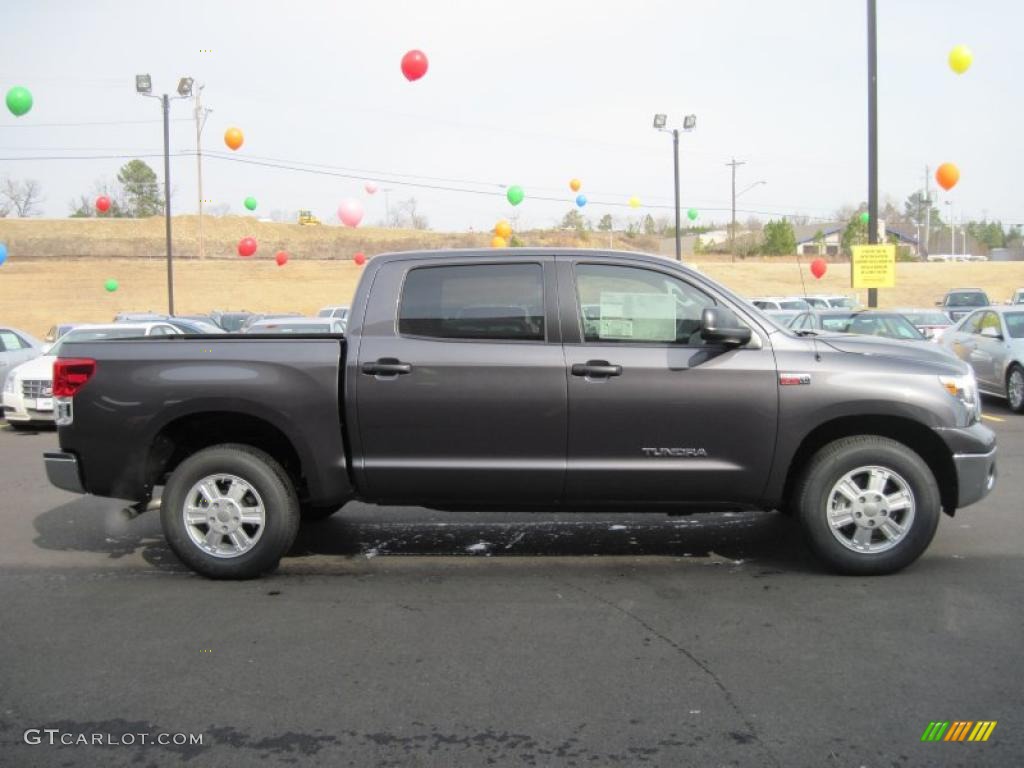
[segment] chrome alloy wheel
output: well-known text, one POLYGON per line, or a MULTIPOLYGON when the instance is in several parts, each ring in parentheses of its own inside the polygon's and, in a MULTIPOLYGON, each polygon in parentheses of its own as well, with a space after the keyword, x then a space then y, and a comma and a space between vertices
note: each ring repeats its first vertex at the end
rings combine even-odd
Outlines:
POLYGON ((1007 388, 1007 398, 1012 409, 1019 411, 1024 403, 1024 372, 1019 368, 1014 368, 1009 377, 1007 388))
POLYGON ((847 548, 857 553, 870 554, 885 552, 900 543, 911 529, 915 513, 914 495, 907 481, 891 469, 878 466, 864 466, 850 471, 836 482, 829 494, 827 506, 828 523, 833 536, 847 548))
POLYGON ((185 528, 193 544, 205 553, 220 558, 235 558, 251 550, 260 539, 266 526, 266 511, 260 495, 252 485, 238 476, 229 474, 216 474, 204 477, 192 486, 186 495, 182 510, 185 528))

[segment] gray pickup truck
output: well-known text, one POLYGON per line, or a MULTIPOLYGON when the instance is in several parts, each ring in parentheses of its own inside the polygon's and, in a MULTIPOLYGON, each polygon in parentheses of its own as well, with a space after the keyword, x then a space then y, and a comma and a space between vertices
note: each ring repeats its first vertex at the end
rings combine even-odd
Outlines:
POLYGON ((58 488, 145 503, 159 485, 162 526, 169 546, 194 570, 214 578, 250 578, 274 568, 293 543, 301 518, 323 518, 350 500, 456 509, 621 510, 677 513, 729 509, 777 509, 798 519, 812 549, 833 571, 878 575, 904 568, 927 549, 941 516, 982 499, 995 483, 995 436, 981 422, 979 393, 968 366, 924 342, 899 343, 850 335, 800 336, 778 326, 751 305, 703 275, 665 259, 629 253, 516 249, 388 254, 369 261, 355 294, 346 335, 291 337, 217 336, 105 341, 64 345, 55 367, 54 391, 61 451, 44 455, 48 477, 58 488))

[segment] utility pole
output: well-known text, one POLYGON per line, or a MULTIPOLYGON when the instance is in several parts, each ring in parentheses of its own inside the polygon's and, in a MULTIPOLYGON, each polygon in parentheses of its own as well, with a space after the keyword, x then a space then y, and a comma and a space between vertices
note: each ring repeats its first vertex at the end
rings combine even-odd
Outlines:
POLYGON ((391 228, 390 209, 390 201, 389 203, 391 188, 386 188, 382 190, 384 194, 385 200, 385 207, 386 211, 385 220, 385 228, 391 228))
POLYGON ((733 263, 735 261, 735 240, 736 218, 736 167, 746 163, 743 161, 736 161, 733 156, 731 162, 724 164, 731 167, 731 181, 732 197, 731 214, 730 237, 730 252, 733 263))
POLYGON ((925 207, 924 240, 924 256, 927 258, 930 248, 930 214, 932 206, 932 201, 930 197, 930 169, 926 164, 925 173, 925 194, 924 199, 925 207))
POLYGON ((201 133, 208 115, 212 110, 203 108, 201 104, 201 94, 204 86, 200 85, 195 91, 194 96, 195 103, 194 110, 194 115, 196 126, 196 148, 197 162, 199 235, 198 239, 199 259, 205 259, 203 205, 202 157, 201 150, 201 133))
MULTIPOLYGON (((876 0, 867 0, 868 72, 868 210, 869 217, 868 228, 868 244, 878 244, 878 131, 877 108, 877 45, 876 22, 876 0)), ((878 297, 877 288, 868 288, 868 304, 871 309, 877 307, 878 297)))

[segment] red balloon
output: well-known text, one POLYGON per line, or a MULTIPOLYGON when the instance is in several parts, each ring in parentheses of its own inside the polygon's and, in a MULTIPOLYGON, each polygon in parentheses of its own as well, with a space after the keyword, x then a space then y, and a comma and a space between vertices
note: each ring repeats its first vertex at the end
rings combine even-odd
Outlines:
POLYGON ((237 248, 239 255, 243 257, 250 257, 256 252, 258 245, 256 239, 251 237, 245 237, 239 241, 237 248))
POLYGON ((366 255, 362 252, 355 252, 353 259, 356 265, 363 266, 366 262, 366 255))
POLYGON ((111 204, 111 199, 105 195, 101 195, 96 199, 95 204, 96 209, 101 213, 109 211, 111 204))
POLYGON ((810 270, 814 277, 818 279, 822 278, 825 274, 827 270, 827 261, 823 258, 815 258, 810 265, 810 270))
POLYGON ((413 49, 407 52, 403 57, 401 63, 401 70, 405 77, 410 81, 414 81, 420 79, 426 74, 428 67, 428 61, 426 55, 420 50, 413 49))
POLYGON ((287 252, 282 250, 283 251, 278 251, 275 255, 275 260, 278 266, 283 266, 288 262, 289 256, 287 252))

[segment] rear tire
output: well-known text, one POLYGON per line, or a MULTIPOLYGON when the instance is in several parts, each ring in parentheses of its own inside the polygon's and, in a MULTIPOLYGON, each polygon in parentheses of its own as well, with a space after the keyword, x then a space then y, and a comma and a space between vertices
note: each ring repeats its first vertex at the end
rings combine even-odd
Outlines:
POLYGON ((898 571, 915 561, 927 548, 935 534, 941 510, 941 501, 937 483, 929 467, 917 453, 895 440, 877 436, 863 435, 840 439, 828 444, 815 454, 795 489, 794 508, 812 550, 834 572, 855 575, 882 575, 898 571))
POLYGON ((214 579, 251 579, 274 569, 295 540, 299 523, 299 505, 291 480, 277 461, 264 451, 246 445, 226 444, 201 450, 181 463, 167 481, 161 500, 161 522, 167 543, 183 562, 198 573, 214 579))
POLYGON ((1019 414, 1024 412, 1024 369, 1018 364, 1013 364, 1008 371, 1006 381, 1007 401, 1009 406, 1012 411, 1019 414))

